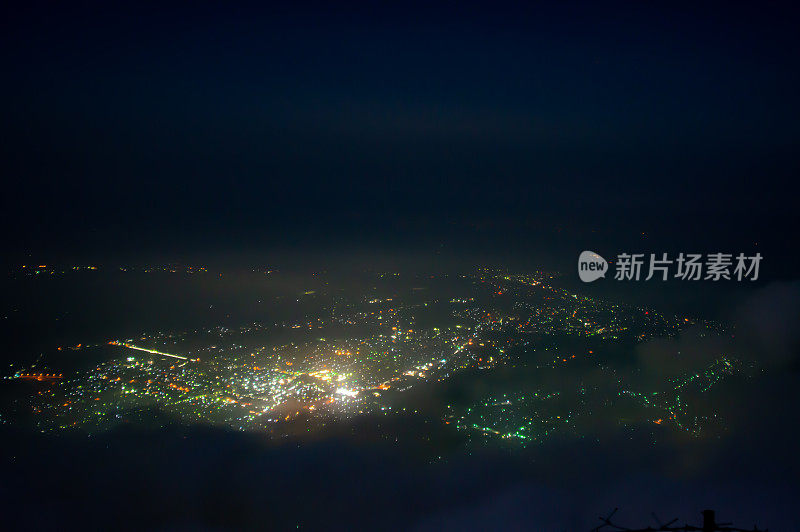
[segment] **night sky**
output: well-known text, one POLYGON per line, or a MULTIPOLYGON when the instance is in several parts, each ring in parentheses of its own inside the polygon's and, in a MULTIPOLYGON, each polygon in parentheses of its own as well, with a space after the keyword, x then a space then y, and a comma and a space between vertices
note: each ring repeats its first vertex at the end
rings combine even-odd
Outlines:
POLYGON ((798 170, 799 16, 790 7, 760 3, 718 6, 571 4, 536 6, 404 3, 391 7, 330 7, 287 3, 235 8, 219 4, 185 7, 122 6, 81 2, 56 7, 36 3, 3 7, 0 49, 4 73, 2 87, 3 214, 12 230, 5 240, 9 256, 98 257, 258 251, 333 246, 434 249, 438 246, 502 248, 498 240, 530 248, 566 248, 570 265, 580 245, 601 242, 616 249, 637 244, 642 231, 657 241, 646 250, 688 248, 752 251, 756 242, 776 253, 792 253, 785 242, 796 225, 794 183, 798 170))

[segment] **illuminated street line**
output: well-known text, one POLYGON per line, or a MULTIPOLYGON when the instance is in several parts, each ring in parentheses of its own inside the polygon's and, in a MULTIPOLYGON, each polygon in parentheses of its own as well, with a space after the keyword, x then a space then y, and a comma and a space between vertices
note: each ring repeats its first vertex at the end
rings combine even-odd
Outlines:
POLYGON ((115 341, 111 341, 109 344, 128 348, 134 350, 141 351, 164 356, 169 357, 175 358, 183 360, 189 360, 188 358, 172 354, 161 352, 154 350, 136 346, 131 344, 123 343, 115 341))

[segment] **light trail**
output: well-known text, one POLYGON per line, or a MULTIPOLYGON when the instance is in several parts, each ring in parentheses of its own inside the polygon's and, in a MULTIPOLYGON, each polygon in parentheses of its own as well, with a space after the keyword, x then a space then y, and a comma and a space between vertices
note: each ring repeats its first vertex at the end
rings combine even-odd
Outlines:
POLYGON ((166 353, 151 349, 136 346, 131 344, 123 343, 115 341, 110 341, 109 344, 124 347, 130 349, 164 356, 184 360, 189 360, 188 358, 172 354, 166 353))

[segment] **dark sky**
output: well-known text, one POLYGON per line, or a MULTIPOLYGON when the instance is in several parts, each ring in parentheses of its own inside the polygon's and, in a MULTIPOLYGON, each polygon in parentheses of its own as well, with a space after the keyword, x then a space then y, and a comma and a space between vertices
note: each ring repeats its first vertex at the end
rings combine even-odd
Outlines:
POLYGON ((9 230, 6 247, 11 254, 62 255, 233 250, 315 247, 322 244, 399 246, 513 242, 547 247, 563 238, 577 246, 589 234, 618 249, 645 231, 676 247, 680 245, 750 251, 756 241, 782 252, 796 224, 794 182, 798 172, 799 16, 789 7, 761 2, 719 6, 565 4, 531 7, 454 3, 338 8, 265 4, 253 9, 217 3, 190 7, 120 6, 79 2, 53 7, 45 4, 5 7, 0 19, 0 56, 3 66, 1 135, 4 184, 2 208, 9 230))

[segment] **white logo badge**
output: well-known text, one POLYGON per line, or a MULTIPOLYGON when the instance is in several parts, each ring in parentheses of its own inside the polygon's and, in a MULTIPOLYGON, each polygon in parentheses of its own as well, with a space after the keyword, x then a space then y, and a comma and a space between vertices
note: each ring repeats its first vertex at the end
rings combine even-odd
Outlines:
POLYGON ((604 277, 608 269, 608 264, 606 260, 598 254, 592 251, 584 251, 579 255, 578 267, 578 271, 581 281, 586 282, 593 282, 599 278, 604 277))

